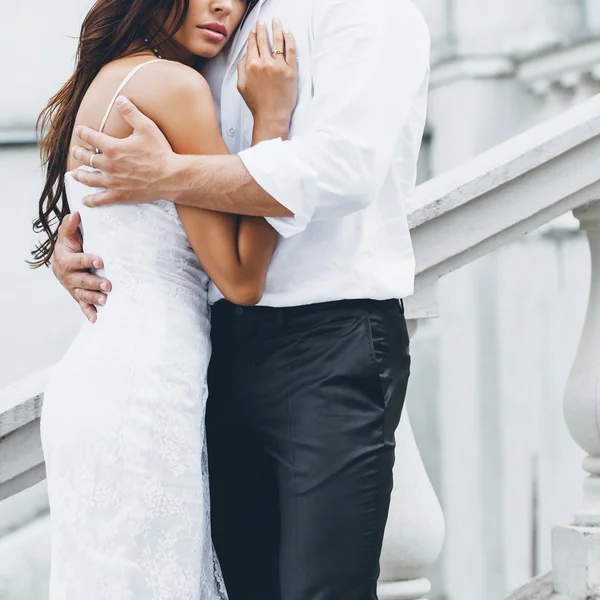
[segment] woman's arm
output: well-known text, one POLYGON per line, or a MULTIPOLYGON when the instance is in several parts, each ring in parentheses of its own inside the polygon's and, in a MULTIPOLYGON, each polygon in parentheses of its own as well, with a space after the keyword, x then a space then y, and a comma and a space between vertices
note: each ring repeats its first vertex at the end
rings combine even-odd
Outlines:
MULTIPOLYGON (((191 245, 211 279, 227 299, 238 305, 253 305, 258 303, 262 297, 268 268, 276 245, 277 234, 264 218, 247 217, 178 205, 179 215, 191 245)), ((229 154, 228 149, 221 136, 210 91, 204 80, 194 74, 195 82, 190 82, 192 89, 184 91, 180 114, 196 113, 197 125, 192 127, 174 126, 172 122, 161 127, 177 154, 197 154, 210 155, 229 154)), ((276 133, 270 136, 264 131, 265 140, 277 137, 276 133)))
MULTIPOLYGON (((259 302, 263 294, 267 271, 276 245, 277 233, 262 217, 244 217, 179 205, 178 209, 183 226, 194 250, 210 277, 227 299, 237 304, 252 305, 259 302)), ((182 65, 173 64, 157 65, 166 72, 161 78, 161 89, 165 91, 151 97, 139 107, 157 123, 169 141, 174 151, 179 154, 210 155, 228 154, 228 150, 221 137, 211 93, 207 83, 198 73, 182 65)), ((287 138, 289 122, 293 106, 278 110, 267 103, 264 114, 255 120, 253 143, 278 137, 287 138)), ((246 86, 245 74, 246 62, 252 60, 257 44, 251 35, 248 58, 240 67, 240 87, 246 86)), ((274 78, 272 87, 277 87, 279 80, 274 78)))

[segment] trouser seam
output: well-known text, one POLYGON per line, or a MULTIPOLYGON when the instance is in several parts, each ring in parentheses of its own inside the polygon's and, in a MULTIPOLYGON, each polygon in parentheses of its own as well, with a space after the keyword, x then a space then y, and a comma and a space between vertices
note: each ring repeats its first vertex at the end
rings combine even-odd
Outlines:
POLYGON ((380 399, 382 403, 383 417, 381 425, 381 440, 385 442, 386 417, 387 413, 386 394, 382 380, 380 370, 380 362, 377 358, 373 336, 371 320, 369 314, 365 310, 364 317, 366 326, 369 351, 370 358, 374 376, 377 378, 378 386, 378 390, 380 394, 380 399))
MULTIPOLYGON (((291 401, 291 387, 290 368, 288 364, 286 371, 288 372, 287 379, 288 383, 287 388, 287 400, 289 424, 289 439, 292 450, 291 455, 291 466, 290 470, 293 495, 293 529, 292 536, 293 538, 292 545, 294 552, 294 568, 299 555, 297 529, 298 511, 298 496, 296 488, 296 470, 297 466, 296 455, 296 447, 294 443, 294 432, 291 401)), ((292 597, 295 597, 297 593, 296 586, 297 588, 296 579, 294 578, 292 587, 293 589, 292 597)), ((282 589, 281 593, 282 597, 286 597, 282 589)), ((280 503, 281 501, 281 493, 280 495, 280 503)), ((295 567, 293 572, 296 572, 295 567)))

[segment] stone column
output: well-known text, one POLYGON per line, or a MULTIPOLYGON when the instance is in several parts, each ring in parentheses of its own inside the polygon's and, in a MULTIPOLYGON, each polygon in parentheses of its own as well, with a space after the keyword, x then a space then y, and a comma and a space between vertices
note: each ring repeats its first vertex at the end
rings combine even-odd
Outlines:
MULTIPOLYGON (((431 588, 429 581, 426 577, 428 569, 434 564, 440 554, 444 536, 444 519, 440 505, 426 472, 418 450, 411 426, 408 411, 405 410, 396 435, 396 462, 394 472, 394 485, 381 562, 381 573, 379 589, 379 600, 420 600, 428 594, 431 588)), ((416 321, 409 321, 409 330, 412 338, 416 330, 416 321)))
POLYGON ((578 351, 566 388, 564 406, 565 419, 570 432, 576 442, 589 455, 584 459, 583 467, 589 474, 583 485, 583 501, 576 513, 573 525, 555 527, 553 534, 553 582, 555 599, 583 600, 600 595, 600 201, 574 212, 583 230, 587 233, 591 254, 591 281, 588 310, 578 351))
POLYGON ((592 32, 596 32, 600 31, 600 3, 597 2, 597 0, 583 0, 584 5, 586 10, 585 17, 586 26, 588 30, 592 32))

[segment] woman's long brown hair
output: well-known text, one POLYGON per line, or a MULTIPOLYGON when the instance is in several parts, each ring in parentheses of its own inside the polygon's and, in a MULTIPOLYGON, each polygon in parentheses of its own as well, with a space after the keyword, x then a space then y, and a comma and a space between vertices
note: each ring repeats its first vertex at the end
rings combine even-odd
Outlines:
MULTIPOLYGON (((58 228, 63 219, 70 211, 65 189, 65 176, 72 133, 76 117, 84 95, 102 67, 115 59, 129 56, 146 49, 158 46, 171 39, 183 24, 189 8, 189 0, 97 0, 83 22, 77 50, 75 71, 65 85, 51 99, 38 118, 36 128, 41 139, 40 146, 41 157, 46 177, 45 184, 40 197, 38 216, 33 223, 34 232, 46 234, 47 238, 32 251, 33 260, 28 263, 34 268, 49 264, 55 247, 58 228), (148 39, 147 44, 139 44, 139 39, 148 39)), ((247 0, 247 15, 258 0, 247 0)))

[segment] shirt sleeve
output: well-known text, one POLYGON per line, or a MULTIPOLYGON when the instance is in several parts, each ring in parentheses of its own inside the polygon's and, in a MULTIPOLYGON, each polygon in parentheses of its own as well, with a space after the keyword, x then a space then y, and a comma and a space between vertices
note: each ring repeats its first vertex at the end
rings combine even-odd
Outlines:
POLYGON ((302 125, 296 127, 292 139, 266 141, 239 154, 246 168, 261 187, 292 213, 293 217, 269 218, 269 222, 282 236, 287 237, 303 231, 311 221, 339 218, 365 208, 375 199, 389 172, 397 145, 416 98, 426 84, 429 71, 429 33, 423 17, 410 1, 382 0, 377 10, 367 0, 318 0, 313 11, 314 44, 311 53, 312 97, 302 116, 302 125))

